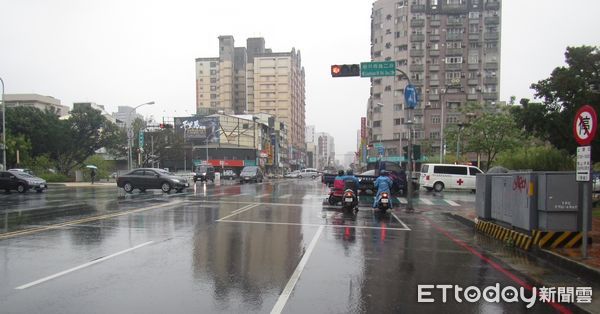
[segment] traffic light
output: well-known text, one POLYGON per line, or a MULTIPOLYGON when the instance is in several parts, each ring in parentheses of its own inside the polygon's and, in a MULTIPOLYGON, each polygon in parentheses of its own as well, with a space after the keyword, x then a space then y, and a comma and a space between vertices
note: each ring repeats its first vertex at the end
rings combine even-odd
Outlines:
POLYGON ((419 145, 413 145, 413 160, 417 160, 417 161, 421 159, 421 146, 419 145))
POLYGON ((166 128, 165 127, 165 124, 161 123, 160 125, 159 123, 159 128, 162 129, 166 128))
POLYGON ((342 65, 332 65, 331 68, 331 73, 332 77, 345 77, 360 76, 360 65, 358 64, 344 64, 342 65))
POLYGON ((162 129, 168 129, 173 128, 173 125, 171 124, 167 124, 161 123, 160 125, 159 123, 159 128, 162 129))

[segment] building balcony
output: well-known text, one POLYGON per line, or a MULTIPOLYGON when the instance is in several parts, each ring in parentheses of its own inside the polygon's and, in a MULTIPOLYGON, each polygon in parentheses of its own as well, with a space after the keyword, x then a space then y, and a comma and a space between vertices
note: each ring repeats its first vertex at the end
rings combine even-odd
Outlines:
POLYGON ((484 84, 497 84, 498 80, 497 77, 485 77, 484 80, 484 84))
POLYGON ((411 27, 423 27, 425 24, 425 20, 423 19, 418 19, 414 18, 416 19, 411 19, 410 24, 411 27))
POLYGON ((418 86, 422 86, 424 85, 424 81, 422 80, 413 80, 411 81, 413 85, 418 86))
POLYGON ((475 79, 468 79, 467 84, 471 86, 475 86, 479 84, 479 80, 475 79))
POLYGON ((488 10, 498 10, 500 7, 500 3, 498 2, 487 2, 485 5, 485 9, 488 10))
POLYGON ((433 34, 435 35, 429 35, 429 41, 436 42, 440 41, 440 35, 433 34))
POLYGON ((484 22, 487 25, 496 25, 500 23, 500 17, 498 16, 491 16, 489 17, 485 17, 484 22))
POLYGON ((445 85, 448 86, 452 86, 452 88, 456 90, 456 89, 462 85, 462 80, 457 78, 452 78, 454 79, 445 79, 445 85))
POLYGON ((499 51, 498 47, 488 47, 490 48, 485 48, 485 52, 486 54, 493 53, 498 53, 499 51))
POLYGON ((417 42, 424 41, 425 39, 425 35, 421 34, 412 34, 410 37, 410 41, 413 42, 417 42))
POLYGON ((422 49, 412 49, 409 54, 411 58, 412 57, 423 57, 424 55, 424 50, 422 49))
POLYGON ((478 94, 467 94, 467 100, 470 101, 477 101, 478 99, 478 94))
POLYGON ((446 50, 446 56, 462 56, 463 54, 463 49, 461 48, 450 48, 446 50))
POLYGON ((487 92, 485 93, 483 93, 483 99, 486 100, 497 100, 497 93, 493 92, 494 93, 487 92))
POLYGON ((480 65, 477 63, 472 63, 468 64, 468 70, 472 71, 475 70, 479 70, 480 65))
POLYGON ((445 4, 442 9, 443 13, 452 14, 465 14, 468 12, 468 8, 466 4, 445 4))
POLYGON ((409 67, 409 71, 412 72, 422 72, 424 71, 424 67, 423 64, 411 64, 409 67))
POLYGON ((411 13, 421 13, 426 11, 426 5, 412 4, 410 8, 411 13))
POLYGON ((478 33, 470 33, 468 36, 469 41, 479 41, 480 39, 480 34, 478 33))
POLYGON ((498 32, 488 32, 484 34, 484 40, 489 41, 499 40, 500 36, 498 32))
POLYGON ((462 41, 463 39, 463 34, 458 33, 460 34, 447 33, 446 36, 446 40, 449 41, 462 41))
POLYGON ((445 70, 448 71, 455 71, 462 70, 462 63, 450 63, 445 65, 445 70))
POLYGON ((484 69, 487 70, 497 70, 498 68, 498 63, 496 62, 489 62, 485 63, 484 69))
POLYGON ((428 50, 429 56, 438 56, 440 55, 440 51, 436 49, 434 50, 428 50))
POLYGON ((429 83, 430 86, 439 86, 439 80, 430 80, 429 83))
POLYGON ((428 100, 431 101, 439 101, 440 99, 440 95, 438 94, 429 94, 428 96, 428 100))
POLYGON ((464 26, 464 22, 461 20, 452 19, 448 19, 446 25, 449 27, 462 27, 464 26))
POLYGON ((430 65, 429 67, 429 71, 435 72, 440 71, 440 66, 438 65, 430 65))

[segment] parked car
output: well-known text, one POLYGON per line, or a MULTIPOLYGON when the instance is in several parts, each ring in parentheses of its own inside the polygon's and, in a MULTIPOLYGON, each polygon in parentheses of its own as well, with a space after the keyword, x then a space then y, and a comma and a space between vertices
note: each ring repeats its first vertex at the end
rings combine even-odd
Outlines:
POLYGON ((261 170, 258 166, 245 166, 240 174, 240 183, 251 182, 262 182, 263 180, 263 174, 261 170))
POLYGON ((117 186, 123 188, 125 192, 130 193, 136 188, 143 192, 148 189, 160 189, 164 192, 167 193, 174 189, 179 193, 189 186, 188 181, 183 177, 177 176, 174 174, 165 170, 156 168, 141 168, 139 169, 135 169, 128 173, 120 176, 117 179, 117 186))
POLYGON ((31 175, 35 175, 32 170, 31 170, 27 168, 14 168, 12 169, 8 169, 9 172, 24 172, 31 175))
POLYGON ((195 174, 193 177, 193 181, 195 182, 200 181, 206 181, 210 180, 210 181, 214 182, 215 176, 215 168, 212 166, 207 166, 203 165, 198 167, 197 168, 195 174))
POLYGON ((474 166, 447 164, 423 164, 421 167, 421 172, 420 183, 426 190, 440 192, 445 188, 456 189, 462 189, 475 191, 476 187, 476 174, 483 173, 480 169, 474 166))
POLYGON ((22 171, 2 171, 0 174, 0 189, 4 189, 7 193, 11 190, 15 190, 20 193, 24 193, 31 189, 35 189, 39 193, 48 188, 45 180, 22 171))
POLYGON ((310 178, 315 179, 321 174, 316 170, 318 169, 311 168, 301 169, 298 175, 299 180, 300 179, 305 178, 310 178))
POLYGON ((233 180, 237 178, 237 175, 234 170, 230 169, 225 169, 227 170, 224 170, 222 175, 222 179, 226 179, 233 180))
POLYGON ((295 170, 291 172, 284 175, 284 178, 298 178, 298 176, 300 173, 300 171, 299 170, 295 170))

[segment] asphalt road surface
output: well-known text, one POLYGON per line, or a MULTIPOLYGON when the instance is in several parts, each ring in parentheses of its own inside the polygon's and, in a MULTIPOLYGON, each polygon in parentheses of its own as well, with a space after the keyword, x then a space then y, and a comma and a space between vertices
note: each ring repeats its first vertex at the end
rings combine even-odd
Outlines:
POLYGON ((310 180, 283 180, 257 184, 200 184, 182 194, 150 193, 125 195, 114 187, 74 188, 53 188, 45 193, 0 194, 0 312, 5 313, 281 313, 405 313, 428 312, 467 313, 542 313, 571 310, 563 304, 536 303, 529 310, 524 302, 488 302, 482 297, 475 301, 475 289, 459 292, 460 303, 455 297, 456 291, 473 286, 481 291, 490 286, 522 288, 526 296, 530 297, 532 283, 491 254, 489 241, 473 233, 471 229, 441 212, 474 206, 474 194, 451 192, 437 194, 421 192, 416 202, 417 211, 408 214, 402 209, 405 199, 397 199, 399 206, 387 215, 377 215, 370 209, 370 197, 363 197, 357 216, 344 214, 335 206, 323 204, 328 189, 319 182, 310 180), (434 285, 451 285, 442 289, 434 285), (433 301, 422 304, 419 299, 433 301))

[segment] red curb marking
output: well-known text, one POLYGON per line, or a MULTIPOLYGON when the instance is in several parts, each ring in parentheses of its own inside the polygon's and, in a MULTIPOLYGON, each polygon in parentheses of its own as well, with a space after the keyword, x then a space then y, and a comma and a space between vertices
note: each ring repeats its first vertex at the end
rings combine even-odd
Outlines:
MULTIPOLYGON (((532 291, 532 286, 528 284, 519 278, 508 270, 503 267, 495 262, 484 256, 479 252, 464 242, 451 235, 449 232, 438 225, 428 218, 421 215, 421 219, 425 220, 430 223, 432 227, 441 233, 454 242, 482 260, 487 263, 495 269, 502 273, 518 284, 530 291, 532 291)), ((550 302, 546 304, 549 304, 556 310, 561 313, 572 313, 572 311, 560 304, 554 302, 550 302)))

